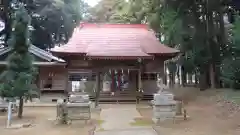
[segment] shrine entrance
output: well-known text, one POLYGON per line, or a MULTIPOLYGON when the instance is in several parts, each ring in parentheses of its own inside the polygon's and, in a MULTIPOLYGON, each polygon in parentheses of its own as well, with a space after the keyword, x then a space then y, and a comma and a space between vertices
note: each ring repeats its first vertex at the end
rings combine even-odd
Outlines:
MULTIPOLYGON (((112 69, 104 73, 103 74, 103 91, 107 92, 108 91, 114 92, 123 91, 128 91, 133 88, 131 86, 131 81, 133 81, 132 71, 133 72, 137 72, 137 70, 125 69, 112 69)), ((134 89, 136 89, 135 87, 134 89)))
MULTIPOLYGON (((108 92, 114 93, 121 92, 126 91, 124 92, 136 91, 138 87, 137 77, 138 70, 136 69, 109 69, 111 70, 101 72, 100 79, 101 79, 100 86, 101 93, 110 93, 108 92)), ((74 92, 81 91, 86 92, 93 96, 94 92, 94 89, 96 89, 96 72, 89 70, 83 70, 79 69, 79 71, 75 70, 76 71, 69 71, 68 74, 68 88, 70 92, 74 92)))
POLYGON ((93 92, 95 81, 96 83, 96 73, 93 72, 89 70, 76 70, 74 71, 69 71, 68 74, 68 91, 71 92, 85 92, 90 94, 91 95, 95 92, 93 92))

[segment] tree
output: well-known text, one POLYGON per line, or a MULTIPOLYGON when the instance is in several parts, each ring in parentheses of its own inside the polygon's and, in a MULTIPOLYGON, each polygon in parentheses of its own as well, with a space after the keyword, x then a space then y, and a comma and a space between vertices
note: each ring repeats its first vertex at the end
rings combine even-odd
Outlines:
POLYGON ((240 89, 240 37, 239 39, 240 31, 240 17, 238 16, 235 17, 235 22, 234 22, 232 30, 231 43, 231 52, 233 53, 228 54, 226 58, 223 60, 222 73, 222 78, 224 82, 224 84, 229 86, 230 87, 234 89, 240 89))
MULTIPOLYGON (((105 23, 114 22, 115 19, 112 18, 118 17, 116 15, 116 13, 119 13, 126 5, 125 6, 126 2, 125 0, 101 0, 97 5, 91 8, 89 8, 89 12, 90 16, 88 16, 88 20, 86 21, 92 22, 105 23)), ((123 19, 118 19, 121 20, 123 19)))
POLYGON ((74 29, 79 23, 82 18, 82 16, 86 10, 83 8, 86 4, 81 0, 36 0, 31 4, 31 8, 29 7, 31 14, 32 20, 32 24, 35 30, 33 32, 33 44, 43 49, 47 49, 53 47, 58 44, 60 45, 63 44, 67 43, 69 39, 72 35, 74 29))
POLYGON ((12 12, 11 16, 12 27, 12 31, 10 34, 10 38, 8 41, 8 45, 12 47, 13 49, 11 53, 8 58, 8 62, 6 71, 3 72, 2 77, 4 84, 3 88, 0 92, 1 96, 6 97, 18 97, 20 102, 19 101, 19 106, 18 117, 22 119, 23 107, 23 99, 26 93, 27 94, 31 89, 31 88, 34 78, 34 68, 32 64, 32 58, 30 52, 28 51, 30 44, 31 46, 30 37, 30 33, 29 28, 31 19, 27 11, 24 6, 24 4, 17 2, 15 2, 11 8, 12 12))
MULTIPOLYGON (((18 0, 21 2, 25 3, 25 7, 30 15, 32 19, 32 25, 34 29, 33 33, 32 34, 32 43, 38 47, 42 49, 48 49, 55 46, 57 44, 59 45, 67 43, 69 39, 72 35, 72 33, 74 29, 79 23, 82 19, 83 14, 87 14, 86 13, 88 7, 87 4, 82 1, 84 0, 18 0)), ((9 12, 10 12, 9 8, 6 8, 5 17, 6 18, 10 18, 9 12)), ((9 35, 10 29, 5 29, 7 30, 3 32, 7 35, 9 35)), ((7 36, 6 41, 8 40, 9 36, 7 36)), ((10 7, 7 5, 6 3, 6 7, 10 7)), ((11 24, 9 21, 7 24, 11 24)), ((9 0, 5 0, 3 1, 7 1, 9 0)), ((10 19, 6 20, 10 21, 10 19)))

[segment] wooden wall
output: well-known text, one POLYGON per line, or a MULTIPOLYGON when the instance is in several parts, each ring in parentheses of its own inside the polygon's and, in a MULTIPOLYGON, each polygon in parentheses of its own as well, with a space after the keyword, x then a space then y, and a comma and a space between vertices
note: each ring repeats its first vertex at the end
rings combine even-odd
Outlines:
POLYGON ((40 90, 42 91, 46 90, 45 91, 55 90, 56 91, 62 91, 66 90, 67 86, 67 69, 63 66, 50 66, 52 67, 48 66, 50 67, 41 67, 39 68, 39 72, 40 90), (47 82, 48 78, 52 77, 50 78, 52 78, 52 86, 51 90, 50 88, 44 88, 44 86, 47 82))
MULTIPOLYGON (((40 67, 39 72, 39 81, 40 89, 43 91, 71 91, 71 82, 67 79, 69 79, 68 76, 70 72, 76 72, 89 71, 89 74, 94 73, 94 67, 92 61, 71 59, 70 58, 65 60, 69 61, 68 62, 67 69, 63 66, 40 67), (44 85, 49 77, 49 73, 50 74, 54 75, 52 77, 53 82, 52 85, 52 89, 48 89, 44 88, 44 85)), ((151 73, 160 73, 161 77, 164 73, 164 64, 163 60, 159 59, 155 59, 155 60, 149 62, 145 65, 144 66, 144 72, 151 73)), ((156 83, 157 79, 142 79, 142 85, 144 92, 144 94, 150 94, 154 93, 158 91, 158 88, 156 83)), ((86 84, 86 92, 91 93, 92 93, 95 86, 96 81, 94 80, 89 80, 86 84)), ((128 89, 133 91, 137 90, 137 84, 136 79, 131 79, 128 89)), ((101 88, 102 86, 102 81, 101 83, 101 88)))

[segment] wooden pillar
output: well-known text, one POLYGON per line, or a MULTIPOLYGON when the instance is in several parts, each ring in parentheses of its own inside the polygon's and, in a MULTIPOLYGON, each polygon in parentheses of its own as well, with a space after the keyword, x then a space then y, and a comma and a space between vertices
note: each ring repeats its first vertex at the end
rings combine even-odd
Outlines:
MULTIPOLYGON (((128 70, 124 69, 126 70, 123 70, 123 82, 122 82, 124 86, 128 81, 129 83, 129 79, 128 70)), ((128 89, 128 87, 123 89, 126 89, 124 90, 128 89)))
POLYGON ((164 61, 163 63, 163 83, 166 85, 168 85, 167 81, 168 75, 166 71, 167 71, 166 65, 164 61))
POLYGON ((101 90, 100 85, 100 80, 101 82, 100 77, 100 71, 97 71, 96 74, 96 87, 95 94, 96 92, 95 101, 95 107, 98 107, 99 103, 100 91, 101 90))
POLYGON ((41 73, 40 68, 42 67, 38 67, 37 70, 38 70, 38 74, 36 76, 36 87, 38 88, 39 92, 39 98, 40 98, 42 93, 41 88, 41 74, 40 76, 41 73))
POLYGON ((142 90, 142 84, 141 73, 141 69, 139 69, 138 72, 138 90, 142 90))
POLYGON ((69 86, 69 73, 67 69, 65 68, 67 67, 64 67, 65 71, 65 93, 68 95, 70 91, 69 86))
POLYGON ((137 78, 137 90, 136 101, 137 105, 140 101, 141 96, 142 92, 143 88, 142 90, 142 85, 141 72, 141 67, 138 71, 137 78))
POLYGON ((121 89, 121 73, 122 75, 121 70, 117 70, 117 75, 118 87, 117 88, 119 92, 121 89))
POLYGON ((114 70, 111 70, 111 81, 112 79, 111 86, 111 91, 114 92, 115 90, 115 85, 116 87, 115 83, 116 85, 115 78, 115 74, 114 70))
POLYGON ((183 80, 182 75, 183 77, 182 69, 182 65, 179 65, 179 82, 180 86, 183 86, 183 80))

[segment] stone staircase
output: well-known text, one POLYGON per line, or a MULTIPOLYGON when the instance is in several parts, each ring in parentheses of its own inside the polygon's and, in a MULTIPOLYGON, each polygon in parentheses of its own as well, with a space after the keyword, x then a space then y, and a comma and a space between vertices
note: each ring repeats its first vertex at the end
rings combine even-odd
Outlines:
POLYGON ((43 93, 45 94, 41 94, 40 98, 40 102, 46 103, 57 102, 58 99, 63 98, 67 98, 66 94, 62 93, 43 93))
MULTIPOLYGON (((115 92, 113 96, 112 92, 101 92, 100 95, 99 102, 102 103, 136 103, 136 98, 137 94, 136 92, 126 91, 117 91, 119 92, 115 92)), ((63 93, 42 93, 40 97, 40 102, 47 103, 57 102, 58 99, 63 98, 67 98, 67 95, 63 93)), ((144 101, 149 101, 153 100, 153 95, 151 94, 143 94, 145 95, 141 95, 141 100, 144 101)), ((95 101, 95 96, 94 94, 90 94, 90 96, 89 96, 91 101, 95 101)))
MULTIPOLYGON (((115 92, 113 95, 112 92, 102 92, 100 93, 99 102, 102 103, 135 103, 137 99, 137 94, 139 93, 133 92, 125 91, 121 91, 119 92, 115 92)), ((141 100, 148 101, 152 100, 153 99, 153 95, 141 95, 141 100)), ((95 95, 91 95, 90 97, 91 101, 95 101, 95 95)))

